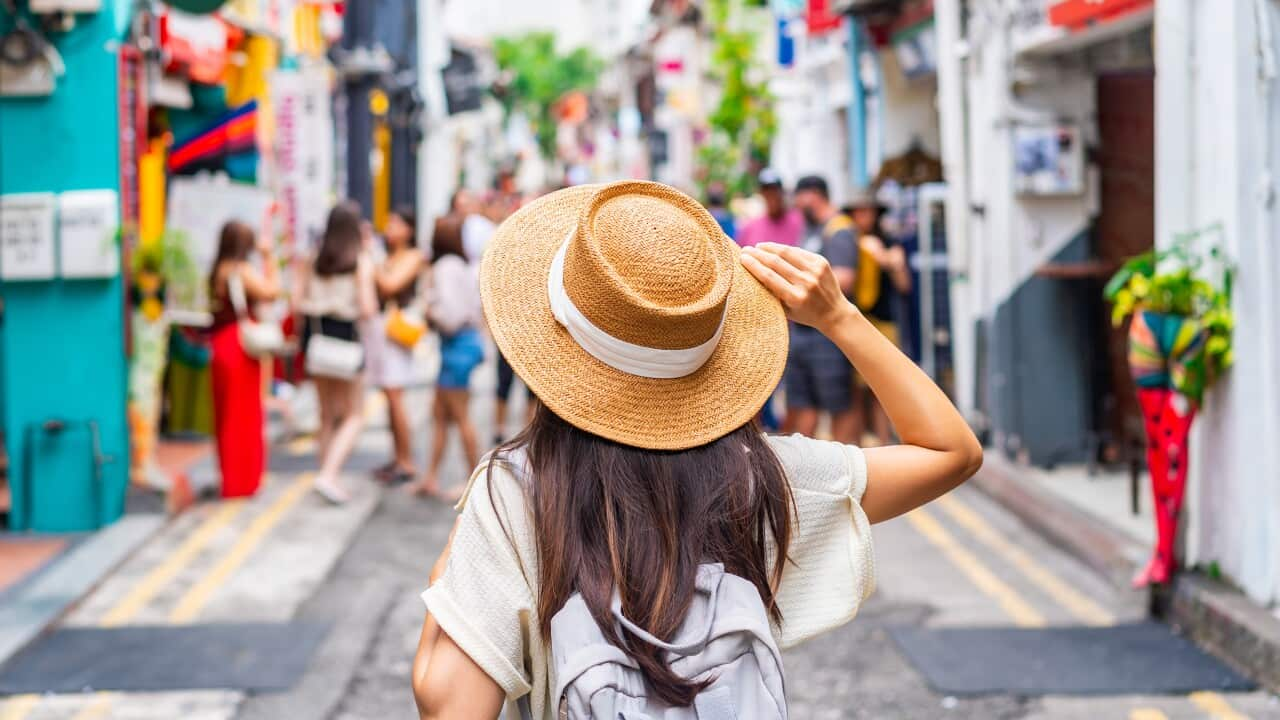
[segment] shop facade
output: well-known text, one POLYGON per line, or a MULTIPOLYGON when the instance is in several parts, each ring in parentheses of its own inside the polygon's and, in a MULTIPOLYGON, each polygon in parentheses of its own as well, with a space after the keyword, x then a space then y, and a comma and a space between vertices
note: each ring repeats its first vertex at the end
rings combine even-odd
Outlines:
MULTIPOLYGON (((1087 466, 1092 471, 1081 492, 1085 505, 1101 500, 1106 477, 1142 465, 1142 421, 1125 361, 1126 332, 1111 327, 1101 287, 1125 258, 1197 233, 1204 243, 1219 243, 1239 267, 1235 297, 1235 367, 1209 391, 1193 435, 1184 545, 1187 564, 1217 567, 1258 602, 1280 599, 1280 470, 1274 444, 1257 440, 1280 432, 1277 391, 1276 216, 1274 180, 1279 140, 1275 71, 1277 7, 1273 2, 1032 1, 1000 7, 938 0, 940 116, 946 172, 957 401, 999 454, 1011 461, 1061 471, 1043 477, 1066 483, 1065 468, 1087 466)), ((1139 482, 1140 504, 1149 503, 1144 477, 1139 482)))
POLYGON ((94 530, 120 517, 129 485, 167 493, 173 481, 155 464, 161 435, 204 436, 212 429, 207 350, 200 327, 209 319, 205 283, 221 224, 232 218, 258 224, 264 208, 280 199, 284 210, 275 229, 286 248, 307 248, 332 200, 331 78, 323 55, 341 22, 332 3, 237 0, 224 3, 140 3, 106 0, 92 13, 79 3, 69 25, 53 25, 31 16, 0 18, 0 32, 27 32, 43 50, 24 68, 7 67, 4 97, 0 97, 5 150, 0 166, 5 225, 5 252, 0 277, 5 316, 0 338, 3 429, 7 459, 8 529, 57 532, 94 530), (57 56, 59 73, 40 66, 57 56))

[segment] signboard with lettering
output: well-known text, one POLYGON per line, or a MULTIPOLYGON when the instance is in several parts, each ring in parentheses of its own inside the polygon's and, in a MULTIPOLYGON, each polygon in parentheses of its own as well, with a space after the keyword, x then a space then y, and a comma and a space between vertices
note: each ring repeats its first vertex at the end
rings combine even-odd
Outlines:
POLYGON ((27 193, 0 196, 0 280, 49 280, 55 277, 55 215, 56 201, 54 193, 27 193))
POLYGON ((299 70, 282 70, 275 73, 271 84, 276 133, 274 156, 278 179, 279 197, 286 239, 296 244, 297 249, 304 252, 314 248, 324 228, 334 185, 334 131, 330 109, 330 89, 326 72, 320 68, 306 68, 299 70))
POLYGON ((58 196, 58 222, 60 273, 63 278, 108 278, 119 273, 120 253, 117 235, 119 228, 119 209, 117 193, 113 190, 66 191, 58 196))

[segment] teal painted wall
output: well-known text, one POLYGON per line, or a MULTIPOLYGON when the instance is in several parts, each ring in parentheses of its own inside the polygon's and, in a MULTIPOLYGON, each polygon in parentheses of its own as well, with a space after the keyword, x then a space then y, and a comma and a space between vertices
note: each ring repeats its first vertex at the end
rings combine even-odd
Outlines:
MULTIPOLYGON (((121 515, 128 471, 123 281, 120 275, 110 279, 39 282, 0 282, 5 311, 0 332, 0 394, 14 503, 11 524, 17 529, 68 531, 92 529, 121 515), (101 486, 94 488, 91 436, 81 423, 89 419, 98 422, 103 452, 115 460, 105 466, 101 486), (26 447, 27 428, 53 417, 77 423, 58 436, 40 436, 30 449, 26 447), (31 464, 33 492, 28 495, 23 481, 31 464)), ((67 67, 52 96, 45 98, 0 98, 0 193, 51 192, 86 189, 119 189, 116 48, 127 22, 131 0, 104 0, 101 12, 78 16, 75 29, 53 37, 67 67)))

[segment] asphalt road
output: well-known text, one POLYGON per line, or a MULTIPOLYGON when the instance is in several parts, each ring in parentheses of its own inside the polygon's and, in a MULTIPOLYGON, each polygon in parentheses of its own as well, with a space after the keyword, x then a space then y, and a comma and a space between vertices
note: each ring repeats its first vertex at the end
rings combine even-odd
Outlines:
MULTIPOLYGON (((255 694, 237 690, 185 690, 146 693, 102 692, 0 698, 0 720, 141 720, 390 719, 415 717, 408 677, 424 611, 418 596, 454 519, 448 506, 382 490, 367 479, 367 470, 385 459, 388 447, 380 403, 373 399, 365 410, 370 422, 347 476, 358 497, 347 506, 331 507, 307 491, 314 449, 305 439, 275 450, 271 477, 259 497, 240 503, 207 502, 177 519, 120 568, 62 622, 65 627, 119 627, 297 620, 323 623, 331 628, 296 686, 285 692, 255 694)), ((1146 720, 1280 718, 1280 702, 1263 692, 1161 695, 948 697, 932 691, 887 633, 890 627, 1019 627, 1117 624, 1141 618, 1143 597, 1115 590, 970 488, 962 488, 945 501, 874 528, 879 588, 851 624, 786 653, 789 703, 794 718, 1034 718, 1146 720)), ((489 438, 491 406, 487 366, 480 371, 473 413, 489 438)), ((427 387, 412 395, 418 438, 426 438, 427 387)), ((455 447, 447 460, 445 483, 462 481, 468 471, 455 447)))

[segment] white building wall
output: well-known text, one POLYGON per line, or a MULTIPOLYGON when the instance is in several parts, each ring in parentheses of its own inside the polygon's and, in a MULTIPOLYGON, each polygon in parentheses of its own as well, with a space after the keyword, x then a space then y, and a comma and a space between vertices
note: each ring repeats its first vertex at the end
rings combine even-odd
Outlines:
POLYGON ((985 35, 985 42, 975 47, 967 61, 968 143, 970 210, 968 219, 970 298, 971 318, 954 318, 953 323, 970 323, 989 314, 1085 228, 1096 209, 1096 179, 1087 177, 1085 193, 1059 197, 1020 196, 1014 192, 1013 129, 1020 123, 1072 121, 1080 126, 1085 143, 1096 143, 1094 79, 1084 63, 1057 57, 1051 62, 1020 58, 1016 72, 1008 27, 997 27, 985 35), (1014 94, 1015 71, 1018 84, 1014 94))
POLYGON ((1203 564, 1213 562, 1255 600, 1266 603, 1280 602, 1280 242, 1280 212, 1276 200, 1275 176, 1280 166, 1280 92, 1274 70, 1280 50, 1280 5, 1273 0, 1242 0, 1228 4, 1195 0, 1163 0, 1157 4, 1158 65, 1157 82, 1157 244, 1167 245, 1177 233, 1222 223, 1226 247, 1239 266, 1235 291, 1235 367, 1210 391, 1193 431, 1190 485, 1187 498, 1187 562, 1203 564))
MULTIPOLYGON (((915 143, 924 151, 936 157, 941 155, 938 105, 936 101, 937 84, 932 76, 909 79, 902 72, 896 55, 891 48, 879 52, 882 82, 881 95, 883 99, 885 121, 881 130, 881 153, 884 158, 891 158, 906 152, 915 143)), ((878 168, 870 167, 869 171, 873 178, 878 168)))
POLYGON ((836 30, 823 36, 797 38, 796 59, 793 67, 779 70, 769 86, 776 99, 775 111, 778 118, 778 129, 771 155, 771 162, 789 187, 801 176, 815 174, 825 178, 833 199, 838 202, 848 195, 850 184, 847 117, 852 97, 851 66, 843 40, 846 31, 836 30))

